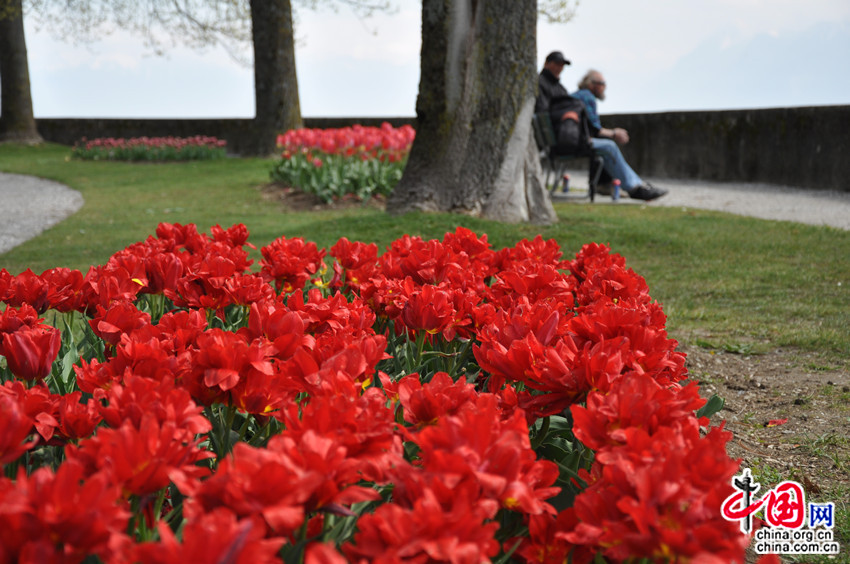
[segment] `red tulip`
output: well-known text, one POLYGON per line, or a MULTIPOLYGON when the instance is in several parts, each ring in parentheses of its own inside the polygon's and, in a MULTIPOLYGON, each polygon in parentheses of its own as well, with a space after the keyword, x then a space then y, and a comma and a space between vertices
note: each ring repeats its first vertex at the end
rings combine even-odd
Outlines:
MULTIPOLYGON (((22 304, 19 309, 12 307, 7 307, 4 312, 0 312, 0 333, 11 333, 16 331, 24 325, 34 327, 44 320, 38 317, 38 312, 33 308, 26 304, 22 304)), ((2 354, 2 345, 0 342, 0 354, 2 354)))
POLYGON ((10 274, 5 268, 0 268, 0 301, 5 302, 9 301, 13 294, 15 277, 10 274))
POLYGON ((181 479, 180 485, 188 484, 209 474, 209 468, 199 463, 215 455, 199 446, 200 440, 188 440, 185 431, 179 428, 174 420, 159 422, 155 414, 147 413, 142 416, 138 428, 133 421, 126 421, 117 429, 101 427, 93 437, 81 440, 78 447, 68 446, 66 452, 67 460, 78 462, 90 473, 105 471, 112 483, 120 485, 124 494, 142 496, 154 493, 169 485, 173 480, 181 479))
POLYGON ((217 508, 186 523, 182 535, 182 543, 178 541, 170 527, 162 520, 158 525, 159 541, 140 544, 134 547, 135 557, 131 560, 151 564, 181 564, 187 562, 216 562, 226 558, 226 562, 261 564, 281 562, 277 554, 286 539, 280 537, 264 538, 265 529, 260 518, 255 516, 238 519, 234 513, 225 508, 217 508))
POLYGON ((409 298, 407 303, 402 311, 402 319, 406 327, 413 331, 424 331, 432 335, 442 332, 454 319, 455 313, 449 292, 443 290, 431 285, 423 285, 420 291, 414 292, 409 298))
POLYGON ((84 281, 83 274, 78 270, 73 270, 66 268, 54 268, 46 271, 41 274, 41 278, 48 288, 48 307, 64 313, 79 309, 81 303, 82 289, 84 281))
POLYGON ((50 373, 52 365, 58 354, 61 343, 61 334, 57 329, 43 325, 36 327, 23 326, 13 333, 3 334, 2 347, 2 352, 6 359, 9 368, 14 375, 25 380, 41 380, 50 373))
POLYGON ((0 544, 3 562, 81 562, 92 554, 105 562, 121 562, 119 550, 130 541, 125 534, 129 516, 126 504, 120 500, 120 488, 109 481, 105 473, 89 474, 75 461, 64 461, 54 473, 50 468, 41 467, 28 476, 24 467, 20 467, 15 481, 0 477, 0 544))
POLYGON ((151 324, 151 318, 149 314, 138 310, 135 305, 127 301, 115 301, 107 308, 97 304, 97 314, 88 322, 95 334, 113 347, 117 345, 122 335, 151 324))
POLYGON ((0 465, 5 465, 15 460, 35 445, 37 441, 24 442, 33 433, 34 422, 24 411, 15 398, 5 395, 0 395, 0 465))
POLYGON ((49 288, 46 282, 28 268, 13 279, 9 288, 9 297, 8 304, 14 306, 19 306, 22 304, 28 304, 41 313, 45 312, 50 306, 49 299, 49 288))
POLYGON ((273 280, 278 291, 290 293, 302 288, 313 274, 319 271, 324 264, 322 260, 326 253, 325 249, 319 250, 314 242, 308 243, 297 237, 289 239, 282 236, 260 250, 263 258, 261 265, 261 274, 269 283, 273 280))

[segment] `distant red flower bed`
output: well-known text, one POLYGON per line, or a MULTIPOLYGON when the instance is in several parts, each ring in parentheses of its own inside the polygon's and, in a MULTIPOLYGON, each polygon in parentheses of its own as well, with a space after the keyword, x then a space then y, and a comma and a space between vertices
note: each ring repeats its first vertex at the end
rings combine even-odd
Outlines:
POLYGON ((323 129, 311 129, 307 128, 292 130, 278 136, 277 145, 284 151, 284 155, 305 152, 319 152, 328 155, 339 155, 347 157, 355 157, 365 160, 374 158, 391 162, 399 161, 406 157, 415 137, 415 131, 409 124, 396 129, 386 122, 380 127, 374 127, 355 125, 351 127, 323 129))
POLYGON ((380 127, 367 127, 358 125, 336 129, 303 129, 291 130, 278 136, 277 144, 281 151, 281 160, 277 162, 271 172, 272 179, 318 196, 328 203, 347 196, 364 200, 374 196, 388 196, 401 178, 415 135, 414 129, 406 125, 396 129, 387 122, 380 127))
POLYGON ((198 136, 184 138, 171 136, 167 137, 111 138, 83 139, 77 142, 72 149, 72 157, 84 160, 165 161, 209 160, 226 157, 226 141, 211 136, 198 136))
POLYGON ((556 242, 538 237, 497 251, 482 237, 460 227, 439 241, 402 236, 381 253, 377 245, 341 239, 327 251, 302 239, 281 237, 260 249, 259 269, 252 272, 247 229, 241 225, 200 234, 194 225, 159 224, 155 236, 131 245, 87 272, 56 268, 40 274, 0 272, 0 355, 0 465, 0 561, 81 562, 91 555, 105 562, 483 562, 510 559, 521 562, 664 561, 742 562, 748 538, 719 511, 739 465, 725 453, 730 432, 709 427, 696 382, 686 382, 685 356, 665 332, 665 315, 641 277, 606 246, 590 243, 567 261, 556 242))

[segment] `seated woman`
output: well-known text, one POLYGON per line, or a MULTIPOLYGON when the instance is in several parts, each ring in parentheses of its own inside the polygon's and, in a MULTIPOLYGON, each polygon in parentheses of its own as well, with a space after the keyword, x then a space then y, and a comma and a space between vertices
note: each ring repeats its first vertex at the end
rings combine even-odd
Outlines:
POLYGON ((590 70, 578 84, 579 90, 572 95, 584 102, 592 136, 591 143, 593 150, 602 156, 604 161, 604 170, 611 178, 620 180, 622 188, 633 198, 647 201, 656 199, 667 194, 667 190, 655 187, 643 181, 635 171, 629 166, 621 152, 618 146, 628 143, 629 139, 628 133, 625 129, 619 128, 608 129, 603 127, 597 109, 597 99, 604 100, 605 96, 606 83, 601 73, 595 70, 590 70))

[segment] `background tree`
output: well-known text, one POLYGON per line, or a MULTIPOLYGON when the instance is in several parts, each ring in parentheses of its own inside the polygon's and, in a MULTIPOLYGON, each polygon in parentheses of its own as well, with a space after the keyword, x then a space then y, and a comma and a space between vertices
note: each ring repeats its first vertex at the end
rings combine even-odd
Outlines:
MULTIPOLYGON (((421 76, 416 108, 418 122, 417 134, 403 177, 388 201, 388 212, 399 213, 414 210, 455 212, 512 222, 552 223, 557 219, 543 182, 537 148, 530 129, 537 87, 536 50, 537 1, 533 0, 422 0, 421 76)), ((549 1, 546 5, 567 4, 549 1)))
POLYGON ((290 129, 300 128, 302 124, 295 58, 295 42, 291 2, 287 0, 250 0, 254 52, 255 106, 254 134, 252 138, 256 140, 256 145, 248 150, 257 155, 269 155, 275 151, 277 135, 290 129))
POLYGON ((550 23, 564 23, 570 20, 575 14, 581 0, 538 0, 537 6, 538 14, 550 23))
POLYGON ((25 37, 24 32, 21 0, 0 0, 0 142, 6 141, 30 144, 39 143, 43 141, 37 130, 33 112, 25 37))

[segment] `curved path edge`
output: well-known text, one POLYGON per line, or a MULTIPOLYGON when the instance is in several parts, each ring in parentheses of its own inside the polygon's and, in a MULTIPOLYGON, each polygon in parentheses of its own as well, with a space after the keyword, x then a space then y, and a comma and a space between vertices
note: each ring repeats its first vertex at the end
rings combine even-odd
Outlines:
POLYGON ((27 175, 0 173, 0 218, 0 255, 34 237, 65 219, 80 209, 84 202, 82 195, 77 191, 57 182, 27 175))

